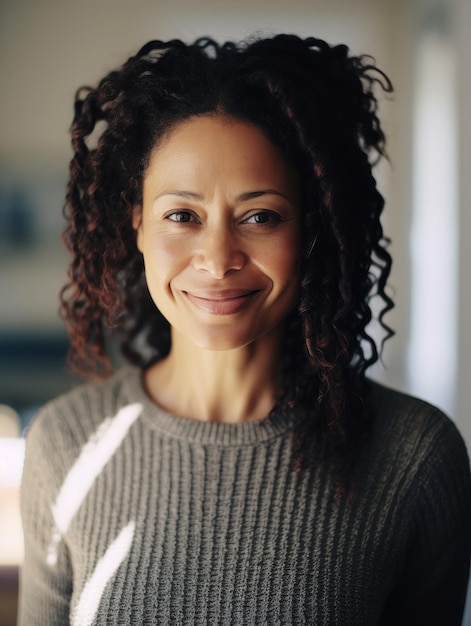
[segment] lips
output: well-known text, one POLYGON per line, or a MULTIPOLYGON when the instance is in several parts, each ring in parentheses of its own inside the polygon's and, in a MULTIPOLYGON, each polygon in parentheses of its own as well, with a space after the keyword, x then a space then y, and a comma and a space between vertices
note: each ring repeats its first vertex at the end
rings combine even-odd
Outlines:
POLYGON ((232 290, 220 290, 222 291, 196 293, 184 292, 190 301, 198 308, 203 311, 212 315, 232 315, 244 309, 261 290, 232 290))

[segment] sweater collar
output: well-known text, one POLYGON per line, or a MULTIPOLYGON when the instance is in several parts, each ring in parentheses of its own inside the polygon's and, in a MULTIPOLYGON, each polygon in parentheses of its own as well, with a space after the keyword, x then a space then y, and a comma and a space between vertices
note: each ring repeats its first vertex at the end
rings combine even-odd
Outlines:
POLYGON ((123 400, 127 403, 140 403, 143 408, 141 418, 150 428, 161 431, 171 437, 204 444, 227 446, 254 445, 277 437, 287 432, 291 427, 291 416, 287 410, 277 406, 263 419, 234 424, 214 422, 208 422, 174 415, 164 410, 154 403, 147 394, 143 385, 143 373, 141 369, 133 367, 124 369, 118 374, 122 379, 124 396, 123 400))

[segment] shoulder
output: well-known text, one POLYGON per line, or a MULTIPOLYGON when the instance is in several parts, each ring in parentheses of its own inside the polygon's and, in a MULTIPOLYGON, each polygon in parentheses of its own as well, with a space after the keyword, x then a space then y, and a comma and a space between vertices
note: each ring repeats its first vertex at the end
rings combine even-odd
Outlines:
POLYGON ((120 416, 130 406, 137 407, 133 395, 140 381, 139 370, 132 368, 125 368, 106 380, 94 383, 82 384, 46 404, 36 414, 26 432, 26 454, 30 456, 38 454, 42 456, 66 456, 83 447, 108 422, 120 416))
POLYGON ((406 394, 372 382, 370 389, 369 400, 374 412, 373 436, 371 444, 376 465, 391 468, 405 484, 412 484, 413 477, 416 483, 431 480, 433 474, 440 480, 452 474, 460 476, 463 483, 469 484, 469 459, 465 443, 455 423, 438 408, 424 401, 406 394))
POLYGON ((372 383, 369 398, 375 414, 373 432, 360 485, 373 485, 371 492, 364 488, 370 507, 375 510, 375 533, 389 543, 390 550, 400 557, 396 560, 395 589, 383 611, 388 623, 458 623, 465 595, 471 549, 471 479, 468 455, 464 441, 454 422, 435 406, 406 394, 372 383), (386 531, 381 535, 381 519, 386 531))
POLYGON ((464 446, 463 440, 454 422, 438 408, 427 402, 407 394, 370 381, 370 389, 369 400, 374 411, 377 435, 387 438, 392 444, 412 447, 419 446, 425 449, 433 449, 443 441, 460 446, 464 446))

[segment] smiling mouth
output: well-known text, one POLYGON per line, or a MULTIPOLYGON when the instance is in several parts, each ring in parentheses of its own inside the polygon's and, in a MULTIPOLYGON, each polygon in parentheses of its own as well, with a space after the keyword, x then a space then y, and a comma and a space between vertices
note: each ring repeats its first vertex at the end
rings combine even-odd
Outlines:
POLYGON ((244 309, 261 290, 246 291, 238 290, 228 290, 209 294, 198 295, 188 292, 184 292, 190 301, 201 310, 212 315, 232 315, 244 309))

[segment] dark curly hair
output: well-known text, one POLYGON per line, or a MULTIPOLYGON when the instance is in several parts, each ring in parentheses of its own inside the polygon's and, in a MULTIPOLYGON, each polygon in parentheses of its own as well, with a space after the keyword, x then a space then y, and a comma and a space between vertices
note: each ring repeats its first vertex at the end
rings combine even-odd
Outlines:
POLYGON ((263 130, 300 172, 303 189, 304 232, 303 267, 299 303, 287 323, 284 372, 285 402, 298 407, 298 440, 306 458, 320 459, 335 451, 345 456, 370 419, 366 399, 365 370, 378 360, 378 347, 366 330, 372 316, 369 304, 373 296, 383 301, 379 319, 387 339, 392 333, 382 317, 394 305, 384 290, 392 263, 379 219, 385 202, 376 187, 371 168, 384 153, 385 138, 377 116, 376 83, 388 92, 393 91, 388 77, 375 67, 372 57, 350 56, 346 45, 331 46, 319 39, 279 35, 269 38, 220 45, 206 37, 187 45, 179 40, 149 42, 121 68, 108 74, 95 88, 82 88, 77 94, 71 134, 74 153, 64 212, 69 223, 63 237, 73 257, 69 270, 69 282, 61 293, 61 312, 71 336, 69 361, 77 372, 107 375, 112 370, 105 346, 108 327, 116 330, 121 338, 122 351, 130 361, 144 367, 165 355, 170 349, 170 328, 150 298, 131 220, 133 208, 142 202, 142 184, 152 149, 183 119, 211 113, 219 113, 255 124, 263 130))

